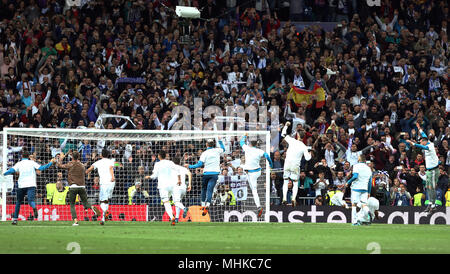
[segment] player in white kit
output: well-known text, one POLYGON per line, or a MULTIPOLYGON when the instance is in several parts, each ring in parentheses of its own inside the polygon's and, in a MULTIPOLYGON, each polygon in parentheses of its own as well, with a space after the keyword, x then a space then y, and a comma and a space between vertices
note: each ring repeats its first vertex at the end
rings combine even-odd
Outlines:
MULTIPOLYGON (((284 181, 283 186, 283 204, 287 204, 287 196, 289 180, 293 182, 293 186, 297 186, 300 174, 300 167, 303 156, 307 162, 311 159, 311 155, 306 145, 301 141, 291 137, 292 136, 287 135, 287 130, 291 122, 287 122, 282 131, 281 135, 288 144, 288 148, 286 152, 286 156, 284 164, 284 168, 283 177, 284 181)), ((293 187, 292 200, 292 205, 295 206, 298 189, 297 187, 293 187)), ((300 131, 300 138, 305 134, 300 131)))
POLYGON ((357 220, 360 224, 365 225, 369 225, 374 219, 378 219, 379 218, 378 214, 379 206, 379 202, 376 198, 372 197, 369 197, 367 201, 367 205, 365 206, 361 205, 360 208, 361 208, 357 214, 357 220))
POLYGON ((172 197, 176 208, 175 222, 178 223, 179 215, 180 215, 180 211, 183 210, 183 218, 186 218, 189 208, 184 206, 185 205, 181 202, 186 193, 190 191, 192 187, 192 174, 187 168, 180 165, 180 158, 175 158, 174 161, 178 168, 179 174, 181 177, 181 182, 175 185, 172 197), (188 184, 186 187, 186 181, 185 183, 186 175, 188 178, 188 184))
POLYGON ((357 207, 361 209, 367 206, 368 195, 371 190, 371 185, 372 171, 370 167, 365 163, 365 156, 361 154, 358 158, 358 162, 352 166, 352 176, 347 182, 346 187, 350 186, 351 190, 352 216, 352 225, 361 225, 357 218, 357 207))
POLYGON ((345 202, 344 197, 344 193, 340 191, 337 191, 332 197, 330 200, 332 204, 337 206, 341 206, 345 208, 348 208, 348 204, 345 202))
POLYGON ((100 224, 103 225, 105 221, 109 215, 109 202, 112 197, 112 194, 115 186, 114 165, 115 164, 113 160, 109 158, 109 152, 107 149, 103 149, 101 155, 101 159, 95 162, 86 170, 86 174, 88 174, 94 169, 98 170, 99 177, 99 181, 100 189, 99 196, 100 206, 103 212, 102 217, 100 224))
POLYGON ((273 164, 271 158, 266 152, 261 149, 257 148, 257 141, 255 140, 250 141, 250 145, 245 144, 246 139, 248 136, 248 134, 245 134, 240 141, 240 145, 245 153, 245 164, 243 167, 246 172, 248 176, 248 180, 258 212, 258 217, 261 217, 263 211, 263 207, 261 207, 260 199, 257 190, 257 181, 261 174, 260 158, 265 157, 269 163, 270 167, 273 168, 273 164))
POLYGON ((172 207, 171 207, 169 198, 174 196, 174 192, 176 184, 181 185, 181 178, 178 166, 174 162, 165 159, 166 157, 166 152, 161 150, 158 154, 159 161, 155 163, 152 175, 149 177, 152 179, 158 179, 158 188, 160 195, 160 197, 164 205, 166 213, 167 213, 171 221, 170 222, 171 225, 175 225, 175 219, 172 212, 172 207))

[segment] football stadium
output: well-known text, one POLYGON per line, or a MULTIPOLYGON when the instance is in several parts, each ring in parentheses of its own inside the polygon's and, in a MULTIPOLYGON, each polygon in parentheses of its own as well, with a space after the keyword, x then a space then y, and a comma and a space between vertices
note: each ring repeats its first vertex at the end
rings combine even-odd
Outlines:
MULTIPOLYGON (((0 254, 343 254, 450 254, 450 120, 448 14, 448 1, 304 0, 2 0, 0 7, 0 254)), ((189 268, 188 259, 177 268, 189 268)), ((223 267, 230 268, 231 262, 225 261, 223 267)))

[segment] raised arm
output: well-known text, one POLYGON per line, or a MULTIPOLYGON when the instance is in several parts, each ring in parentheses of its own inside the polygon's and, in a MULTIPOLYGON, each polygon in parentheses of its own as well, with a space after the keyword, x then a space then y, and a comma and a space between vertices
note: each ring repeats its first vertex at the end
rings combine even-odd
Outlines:
POLYGON ((370 145, 366 147, 360 151, 362 154, 363 154, 371 148, 372 148, 372 145, 370 145))
POLYGON ((287 132, 289 125, 290 127, 290 123, 288 120, 284 126, 281 133, 282 138, 288 137, 287 136, 287 132))
POLYGON ((220 141, 219 139, 218 143, 220 148, 225 152, 225 147, 221 139, 220 141))
POLYGON ((424 150, 429 150, 428 143, 425 146, 414 142, 410 140, 405 140, 411 145, 417 147, 424 150))
POLYGON ((346 150, 345 146, 343 146, 340 142, 336 141, 334 144, 339 147, 343 152, 344 150, 344 154, 345 153, 347 149, 346 150))
POLYGON ((111 178, 111 182, 115 182, 114 171, 114 167, 111 165, 109 169, 110 170, 111 178))
POLYGON ((244 147, 246 139, 248 134, 245 134, 241 139, 239 143, 242 149, 244 147))
POLYGON ((204 165, 204 161, 203 163, 200 159, 197 163, 198 164, 192 165, 187 165, 188 168, 191 169, 199 168, 203 166, 204 165))
POLYGON ((417 129, 418 127, 419 133, 420 133, 422 137, 427 138, 428 138, 426 134, 422 129, 420 126, 420 125, 417 121, 416 124, 417 129))
POLYGON ((41 171, 48 169, 52 164, 56 162, 57 161, 53 158, 50 162, 45 165, 42 165, 37 168, 40 172, 41 171))
POLYGON ((187 172, 188 178, 188 185, 186 190, 189 191, 191 190, 192 186, 192 174, 188 169, 188 174, 187 172))
POLYGON ((351 185, 353 182, 354 181, 357 179, 359 174, 357 173, 352 173, 352 177, 347 181, 347 186, 351 186, 351 185))
POLYGON ((263 156, 266 158, 269 163, 271 169, 272 167, 273 169, 273 163, 268 153, 266 152, 264 152, 263 156))
POLYGON ((16 173, 16 170, 13 168, 8 169, 3 175, 5 175, 3 176, 10 175, 16 173))
POLYGON ((88 174, 94 169, 94 167, 92 164, 86 171, 85 173, 88 174))
POLYGON ((66 155, 62 152, 60 154, 59 160, 56 165, 58 168, 67 169, 68 167, 68 165, 66 164, 62 164, 62 162, 66 155))

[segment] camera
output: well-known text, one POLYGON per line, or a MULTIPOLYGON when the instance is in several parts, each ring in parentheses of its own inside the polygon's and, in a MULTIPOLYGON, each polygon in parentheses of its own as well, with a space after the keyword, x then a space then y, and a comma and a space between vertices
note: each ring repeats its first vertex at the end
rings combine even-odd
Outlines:
POLYGON ((193 7, 181 6, 176 6, 175 12, 177 15, 178 16, 184 18, 200 18, 200 12, 197 8, 193 7))

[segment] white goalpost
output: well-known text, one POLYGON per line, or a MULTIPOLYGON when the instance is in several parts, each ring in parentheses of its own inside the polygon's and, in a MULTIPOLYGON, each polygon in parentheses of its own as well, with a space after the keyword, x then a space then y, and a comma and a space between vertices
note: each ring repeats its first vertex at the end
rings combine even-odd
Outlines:
MULTIPOLYGON (((238 131, 144 130, 67 129, 39 128, 4 128, 0 136, 1 145, 2 171, 0 180, 1 202, 1 221, 11 220, 17 200, 16 195, 18 174, 3 176, 4 172, 21 160, 21 151, 26 150, 31 153, 31 158, 43 166, 53 158, 59 159, 59 153, 63 152, 67 155, 61 163, 66 163, 71 160, 71 152, 76 151, 80 152, 81 161, 87 169, 99 158, 103 149, 107 149, 115 163, 114 171, 116 180, 109 208, 109 221, 169 221, 157 189, 157 181, 145 177, 151 174, 159 151, 166 151, 169 159, 182 165, 197 163, 201 154, 206 148, 206 140, 222 140, 227 148, 221 157, 221 173, 215 188, 209 212, 206 216, 202 216, 201 205, 202 168, 190 169, 192 176, 192 188, 184 197, 182 202, 188 210, 184 218, 182 213, 178 222, 268 222, 270 203, 270 167, 265 158, 261 159, 261 175, 258 180, 257 192, 264 211, 262 217, 257 217, 257 208, 243 166, 245 161, 244 152, 239 144, 242 137, 248 133, 248 140, 258 140, 258 147, 270 155, 270 131, 238 131)), ((38 221, 71 221, 66 170, 61 169, 53 164, 50 168, 37 172, 36 205, 38 212, 38 221)), ((95 170, 85 177, 88 200, 91 204, 99 208, 99 175, 95 170)), ((92 212, 86 211, 77 199, 76 209, 79 221, 97 221, 92 212)), ((19 220, 33 220, 33 212, 25 196, 19 215, 19 220)))

